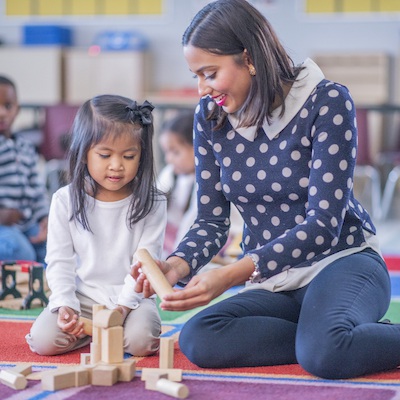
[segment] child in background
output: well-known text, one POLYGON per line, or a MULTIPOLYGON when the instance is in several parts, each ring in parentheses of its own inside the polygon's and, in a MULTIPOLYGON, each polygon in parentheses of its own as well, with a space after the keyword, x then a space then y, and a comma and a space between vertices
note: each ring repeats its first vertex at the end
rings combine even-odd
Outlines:
MULTIPOLYGON (((169 193, 168 200, 168 220, 164 244, 164 257, 168 256, 178 245, 192 225, 197 215, 197 203, 195 177, 195 161, 193 143, 193 133, 194 111, 188 110, 179 112, 175 117, 165 121, 161 127, 159 141, 162 150, 164 154, 166 166, 161 170, 158 180, 160 189, 169 193)), ((229 245, 234 237, 241 236, 242 224, 242 220, 236 208, 232 206, 231 213, 231 227, 229 239, 227 245, 212 261, 208 266, 203 268, 203 271, 225 263, 224 258, 224 251, 229 245)))
POLYGON ((78 321, 79 315, 91 319, 93 304, 101 304, 121 312, 124 318, 124 351, 136 356, 147 356, 158 351, 161 322, 155 298, 146 298, 134 292, 135 281, 130 274, 135 251, 139 248, 145 248, 156 258, 161 256, 166 222, 166 199, 155 185, 152 141, 153 137, 153 106, 146 101, 141 105, 125 97, 103 94, 85 102, 79 110, 72 126, 72 140, 68 157, 68 172, 70 184, 59 189, 53 196, 50 209, 46 275, 51 293, 48 305, 38 317, 26 339, 32 351, 42 355, 58 355, 81 347, 91 342, 91 337, 83 334, 83 323, 78 321))
POLYGON ((159 139, 159 143, 163 152, 166 166, 161 171, 159 177, 159 186, 164 192, 168 192, 168 220, 164 244, 164 255, 170 254, 183 237, 194 221, 197 214, 195 179, 194 171, 195 165, 193 143, 193 129, 194 111, 181 111, 173 118, 165 121, 161 127, 159 139))
POLYGON ((33 144, 23 138, 12 133, 12 125, 19 111, 16 86, 13 81, 4 76, 0 76, 0 260, 31 260, 43 263, 46 250, 47 224, 48 218, 48 200, 45 187, 41 184, 38 173, 38 155, 33 144))

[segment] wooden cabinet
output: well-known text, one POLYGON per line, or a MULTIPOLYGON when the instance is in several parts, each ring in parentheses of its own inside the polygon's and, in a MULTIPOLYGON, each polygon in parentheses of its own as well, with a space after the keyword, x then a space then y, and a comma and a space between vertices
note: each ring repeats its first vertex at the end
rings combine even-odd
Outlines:
POLYGON ((137 51, 101 51, 92 53, 86 49, 80 49, 73 48, 65 50, 64 58, 65 66, 65 102, 71 104, 79 104, 94 96, 101 94, 116 94, 131 98, 135 100, 142 101, 147 87, 145 73, 146 52, 137 51))
POLYGON ((5 75, 12 79, 16 84, 20 103, 27 104, 46 105, 58 103, 62 101, 62 48, 57 46, 11 47, 13 46, 0 47, 0 74, 5 75))

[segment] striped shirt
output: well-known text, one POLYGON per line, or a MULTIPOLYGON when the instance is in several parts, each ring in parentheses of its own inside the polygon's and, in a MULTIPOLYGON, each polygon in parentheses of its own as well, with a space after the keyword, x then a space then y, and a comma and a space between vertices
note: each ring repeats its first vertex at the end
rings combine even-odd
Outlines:
POLYGON ((20 137, 13 135, 10 139, 0 135, 0 207, 18 209, 24 215, 18 226, 24 231, 48 215, 49 202, 45 188, 39 178, 38 171, 38 155, 33 145, 28 141, 20 137))

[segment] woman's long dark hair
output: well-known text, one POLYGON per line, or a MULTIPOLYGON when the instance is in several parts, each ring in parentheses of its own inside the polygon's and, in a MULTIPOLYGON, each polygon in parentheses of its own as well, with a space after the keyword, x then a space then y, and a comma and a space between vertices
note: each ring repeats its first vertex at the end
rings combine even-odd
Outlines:
POLYGON ((130 227, 143 218, 152 210, 154 203, 161 193, 156 188, 153 155, 153 136, 154 132, 152 112, 153 106, 147 102, 140 105, 130 99, 115 95, 101 95, 88 100, 79 108, 72 127, 72 134, 71 143, 68 154, 68 173, 72 205, 72 211, 71 220, 76 219, 85 229, 90 231, 87 215, 87 193, 95 198, 98 191, 97 183, 93 180, 88 171, 86 160, 89 149, 108 137, 112 138, 129 132, 141 142, 141 156, 137 175, 129 184, 132 197, 127 218, 127 222, 130 227))
MULTIPOLYGON (((302 67, 295 67, 292 60, 283 47, 267 19, 254 7, 245 0, 218 0, 208 4, 197 13, 183 34, 182 45, 198 47, 210 53, 218 55, 234 55, 239 65, 243 63, 243 52, 247 51, 249 59, 256 69, 256 75, 252 77, 252 82, 249 94, 241 109, 237 113, 240 127, 261 126, 266 118, 271 119, 274 101, 279 99, 282 103, 281 116, 285 112, 283 85, 293 83, 302 67)), ((216 103, 210 114, 210 118, 218 118, 217 128, 223 125, 227 114, 216 103)))

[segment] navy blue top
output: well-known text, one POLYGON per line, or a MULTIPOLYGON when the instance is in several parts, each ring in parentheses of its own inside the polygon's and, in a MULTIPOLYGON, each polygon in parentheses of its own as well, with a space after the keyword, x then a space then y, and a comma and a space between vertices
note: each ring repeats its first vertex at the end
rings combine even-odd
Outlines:
POLYGON ((353 196, 353 174, 356 162, 357 134, 354 103, 346 87, 324 79, 317 84, 305 102, 300 103, 299 110, 283 129, 272 135, 265 132, 263 128, 258 129, 253 140, 249 140, 235 131, 228 119, 220 130, 214 130, 217 121, 206 119, 213 100, 209 97, 202 98, 196 110, 194 123, 196 166, 196 178, 198 185, 198 216, 194 224, 173 255, 183 258, 192 267, 192 275, 209 262, 225 242, 229 225, 230 201, 237 206, 245 222, 242 247, 245 254, 254 253, 263 277, 269 278, 289 268, 308 267, 330 255, 354 247, 365 246, 365 231, 375 234, 375 229, 367 212, 353 196))

